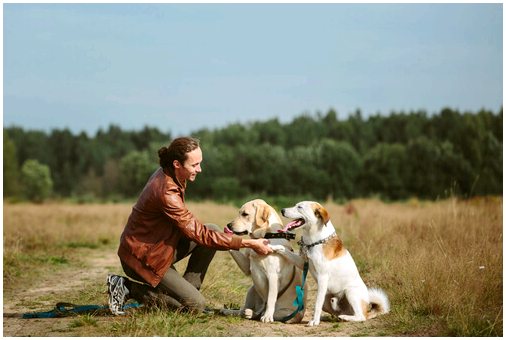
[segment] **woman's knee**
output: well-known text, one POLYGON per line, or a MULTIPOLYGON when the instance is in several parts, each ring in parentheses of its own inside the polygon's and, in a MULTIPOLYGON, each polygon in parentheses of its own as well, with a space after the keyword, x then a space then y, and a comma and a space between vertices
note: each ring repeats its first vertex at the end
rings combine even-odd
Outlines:
POLYGON ((158 287, 158 290, 177 300, 183 309, 197 312, 205 310, 206 301, 203 295, 189 282, 184 278, 173 268, 168 269, 158 287))
POLYGON ((196 312, 200 312, 204 311, 206 306, 206 302, 205 298, 201 295, 200 296, 196 295, 197 296, 193 296, 190 298, 183 299, 183 301, 181 301, 182 305, 186 307, 189 311, 196 312))
POLYGON ((199 292, 195 292, 195 294, 183 296, 172 295, 163 289, 157 289, 157 290, 148 294, 143 302, 149 305, 154 305, 160 308, 165 309, 173 309, 186 311, 191 312, 201 312, 205 309, 206 305, 206 300, 199 292))

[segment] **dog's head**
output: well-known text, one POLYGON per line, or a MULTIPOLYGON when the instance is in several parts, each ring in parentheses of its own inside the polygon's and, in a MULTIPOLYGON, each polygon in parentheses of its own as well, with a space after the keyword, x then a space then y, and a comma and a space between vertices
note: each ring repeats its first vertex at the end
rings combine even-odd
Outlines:
POLYGON ((302 227, 308 229, 309 229, 315 226, 321 228, 329 222, 330 218, 328 213, 326 209, 320 204, 316 202, 308 201, 303 201, 298 203, 294 206, 289 208, 285 208, 281 210, 282 215, 293 220, 287 224, 284 230, 291 230, 302 227))
POLYGON ((240 208, 238 216, 225 227, 225 233, 233 233, 238 235, 242 235, 251 234, 249 235, 257 234, 263 230, 268 231, 271 220, 275 214, 280 223, 279 218, 273 209, 264 201, 260 199, 256 199, 246 203, 240 208))

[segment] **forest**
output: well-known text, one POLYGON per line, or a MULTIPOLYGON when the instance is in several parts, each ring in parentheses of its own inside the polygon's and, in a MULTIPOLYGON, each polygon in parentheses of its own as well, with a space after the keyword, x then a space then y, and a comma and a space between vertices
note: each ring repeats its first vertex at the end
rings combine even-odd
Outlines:
MULTIPOLYGON (((301 114, 289 122, 283 123, 277 118, 263 121, 230 124, 222 128, 194 130, 191 135, 200 139, 204 157, 202 165, 203 171, 188 187, 186 197, 195 200, 235 201, 255 196, 288 197, 292 203, 296 198, 304 199, 345 201, 354 198, 377 197, 388 201, 415 198, 432 200, 451 196, 466 197, 486 195, 502 195, 502 142, 503 120, 502 107, 497 113, 484 109, 477 112, 462 112, 444 107, 440 112, 431 114, 424 111, 392 112, 388 115, 375 114, 364 118, 359 109, 342 120, 334 109, 329 109, 327 113, 301 114)), ((145 126, 137 131, 125 131, 115 125, 110 125, 107 130, 100 129, 93 137, 85 133, 74 134, 68 129, 54 129, 49 132, 25 129, 15 126, 3 127, 4 199, 42 201, 49 199, 76 199, 80 201, 116 201, 135 198, 142 189, 149 176, 158 166, 157 150, 177 137, 154 126, 145 126)))

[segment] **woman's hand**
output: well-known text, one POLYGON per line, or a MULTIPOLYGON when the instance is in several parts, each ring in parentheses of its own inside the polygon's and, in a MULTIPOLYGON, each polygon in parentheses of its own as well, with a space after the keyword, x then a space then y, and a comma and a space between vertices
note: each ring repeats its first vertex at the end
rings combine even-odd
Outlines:
POLYGON ((242 247, 250 248, 254 250, 257 253, 261 255, 267 255, 273 253, 273 251, 269 244, 269 241, 265 239, 242 239, 241 246, 242 247))

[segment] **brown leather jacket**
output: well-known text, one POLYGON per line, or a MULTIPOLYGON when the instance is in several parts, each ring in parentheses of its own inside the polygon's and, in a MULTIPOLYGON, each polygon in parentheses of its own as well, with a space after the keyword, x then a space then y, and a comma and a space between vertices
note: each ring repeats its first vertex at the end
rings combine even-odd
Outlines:
POLYGON ((186 237, 201 245, 213 248, 218 250, 239 249, 242 241, 238 236, 217 232, 207 228, 195 218, 185 205, 184 198, 186 183, 181 184, 173 175, 165 173, 161 167, 150 178, 133 208, 121 237, 118 252, 118 257, 153 287, 157 286, 173 261, 174 252, 181 237, 186 237))

